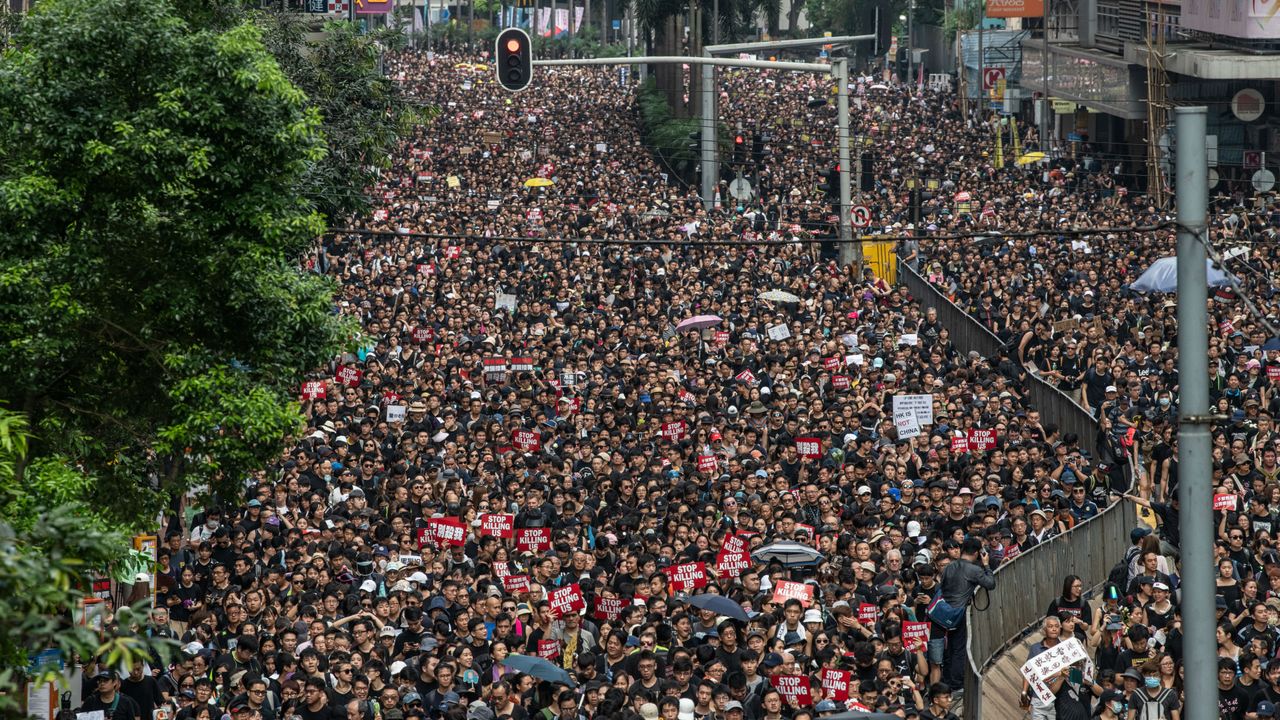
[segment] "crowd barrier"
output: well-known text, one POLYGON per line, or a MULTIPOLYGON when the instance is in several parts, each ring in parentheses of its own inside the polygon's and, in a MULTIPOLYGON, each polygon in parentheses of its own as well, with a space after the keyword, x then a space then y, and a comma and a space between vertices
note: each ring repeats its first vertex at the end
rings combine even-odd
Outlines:
MULTIPOLYGON (((979 594, 967 612, 969 670, 966 674, 962 713, 966 719, 983 717, 983 673, 1010 647, 1039 625, 1049 604, 1060 594, 1063 578, 1070 573, 1081 577, 1086 588, 1101 586, 1129 543, 1129 533, 1136 521, 1136 510, 1131 503, 1118 502, 1104 509, 1098 516, 1028 551, 996 570, 996 590, 979 594)), ((906 264, 898 262, 898 280, 924 308, 934 307, 943 326, 947 328, 956 347, 963 352, 975 351, 993 360, 1005 344, 906 264)), ((1029 403, 1041 412, 1042 422, 1057 424, 1063 433, 1076 433, 1081 447, 1098 458, 1098 432, 1096 420, 1065 393, 1032 375, 1027 388, 1029 403)), ((999 703, 1017 703, 1016 697, 992 698, 999 703)))

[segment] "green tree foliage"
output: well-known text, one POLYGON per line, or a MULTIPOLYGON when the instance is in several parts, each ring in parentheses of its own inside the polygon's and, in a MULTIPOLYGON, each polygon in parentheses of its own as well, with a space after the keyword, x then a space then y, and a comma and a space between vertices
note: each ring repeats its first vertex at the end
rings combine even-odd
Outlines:
MULTIPOLYGON (((61 649, 64 658, 106 657, 112 667, 130 663, 136 658, 170 654, 174 648, 169 642, 150 639, 134 631, 145 619, 142 608, 124 608, 116 613, 117 624, 100 636, 94 629, 77 623, 72 609, 78 607, 83 594, 78 588, 90 571, 106 572, 111 566, 123 560, 128 548, 127 537, 110 529, 93 510, 72 500, 81 494, 85 475, 58 458, 47 457, 38 462, 24 463, 30 442, 27 425, 20 415, 0 409, 0 516, 12 520, 0 520, 0 688, 19 688, 31 656, 47 648, 61 649), (19 482, 14 469, 26 464, 25 482, 19 482)), ((0 718, 21 718, 19 693, 0 692, 0 718)), ((56 679, 56 667, 37 667, 33 676, 38 682, 56 679)))
POLYGON ((352 330, 331 313, 332 283, 297 267, 297 258, 324 228, 324 219, 305 194, 305 181, 327 154, 318 111, 264 47, 260 26, 244 21, 222 30, 191 26, 163 0, 47 0, 22 23, 0 63, 0 371, 6 378, 0 404, 26 413, 35 433, 29 454, 12 460, 19 485, 36 465, 60 459, 89 477, 85 495, 95 510, 125 525, 148 525, 168 494, 204 481, 229 489, 280 451, 281 439, 301 425, 296 398, 299 371, 326 363, 352 330))

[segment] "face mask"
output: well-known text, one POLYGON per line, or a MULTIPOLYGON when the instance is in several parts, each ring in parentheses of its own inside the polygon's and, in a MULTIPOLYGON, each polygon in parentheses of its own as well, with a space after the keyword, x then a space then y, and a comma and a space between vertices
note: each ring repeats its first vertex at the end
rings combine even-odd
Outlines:
POLYGON ((1113 701, 1111 704, 1111 708, 1114 713, 1119 714, 1124 710, 1125 706, 1124 702, 1118 701, 1113 701))
POLYGON ((1154 689, 1159 687, 1160 683, 1160 677, 1145 677, 1144 680, 1145 686, 1150 689, 1154 689))
POLYGON ((210 519, 206 521, 206 527, 211 530, 216 529, 219 523, 215 520, 210 519))
POLYGON ((1166 397, 1159 398, 1159 404, 1163 407, 1168 407, 1171 403, 1171 399, 1166 397))

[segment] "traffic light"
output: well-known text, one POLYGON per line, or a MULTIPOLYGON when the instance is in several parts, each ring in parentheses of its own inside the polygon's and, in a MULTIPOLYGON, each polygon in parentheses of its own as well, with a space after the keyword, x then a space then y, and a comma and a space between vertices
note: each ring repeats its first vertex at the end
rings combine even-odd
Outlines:
POLYGON ((821 181, 818 185, 818 189, 825 193, 826 198, 833 200, 838 200, 840 195, 840 166, 836 164, 828 170, 820 171, 819 174, 821 181))
POLYGON ((508 91, 518 92, 527 88, 531 82, 533 73, 531 40, 527 32, 518 28, 507 28, 496 37, 495 64, 498 83, 508 91))
POLYGON ((869 192, 875 189, 872 170, 873 160, 873 155, 869 152, 863 152, 861 155, 861 171, 859 179, 859 189, 864 192, 869 192))
POLYGON ((738 164, 744 162, 745 158, 745 138, 743 134, 739 133, 734 136, 733 163, 738 164))

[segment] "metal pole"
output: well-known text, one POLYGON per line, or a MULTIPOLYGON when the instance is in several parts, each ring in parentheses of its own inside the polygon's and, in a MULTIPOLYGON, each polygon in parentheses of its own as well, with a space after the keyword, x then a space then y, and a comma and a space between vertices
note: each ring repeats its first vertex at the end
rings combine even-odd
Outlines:
POLYGON ((701 67, 702 86, 701 91, 702 100, 701 105, 701 193, 705 209, 711 212, 714 208, 715 193, 719 178, 719 168, 716 156, 716 126, 717 122, 715 80, 715 66, 707 64, 701 67))
POLYGON ((913 20, 915 5, 914 0, 910 0, 907 15, 907 40, 908 62, 907 85, 909 86, 915 82, 914 73, 914 65, 913 20))
POLYGON ((979 88, 977 108, 980 122, 985 116, 985 108, 987 101, 985 70, 985 47, 984 43, 985 37, 984 33, 985 19, 985 2, 980 0, 980 14, 978 32, 978 84, 979 88))
POLYGON ((827 75, 834 74, 833 66, 824 64, 781 61, 770 61, 729 58, 717 58, 693 56, 638 56, 634 57, 600 58, 585 58, 554 60, 534 60, 533 66, 577 66, 600 65, 669 64, 707 65, 726 67, 738 67, 809 72, 827 75))
POLYGON ((1042 66, 1043 95, 1041 113, 1041 137, 1042 151, 1048 153, 1049 143, 1049 138, 1052 133, 1052 122, 1049 79, 1050 47, 1049 25, 1050 7, 1050 0, 1044 0, 1043 7, 1044 42, 1044 56, 1042 66))
POLYGON ((712 41, 715 44, 719 44, 720 39, 719 35, 720 31, 720 19, 719 0, 713 0, 713 18, 712 41))
POLYGON ((706 54, 713 55, 793 48, 815 47, 823 45, 846 45, 862 41, 873 40, 877 37, 873 33, 864 35, 849 35, 828 37, 806 38, 787 40, 775 40, 759 42, 724 44, 714 44, 703 48, 706 54))
POLYGON ((878 58, 880 54, 879 43, 880 22, 879 17, 879 7, 877 4, 874 9, 874 43, 873 58, 878 58))
POLYGON ((1180 378, 1179 479, 1182 579, 1182 611, 1184 630, 1186 720, 1213 720, 1218 717, 1217 657, 1215 636, 1214 527, 1212 513, 1212 480, 1207 351, 1207 291, 1206 248, 1197 235, 1206 232, 1207 197, 1206 107, 1176 107, 1177 292, 1178 362, 1180 378))
POLYGON ((853 243, 850 212, 851 206, 850 124, 848 88, 848 59, 838 58, 832 62, 832 74, 837 85, 839 181, 840 203, 838 210, 839 240, 838 258, 841 266, 845 267, 856 262, 859 267, 859 278, 861 271, 861 246, 853 243))

